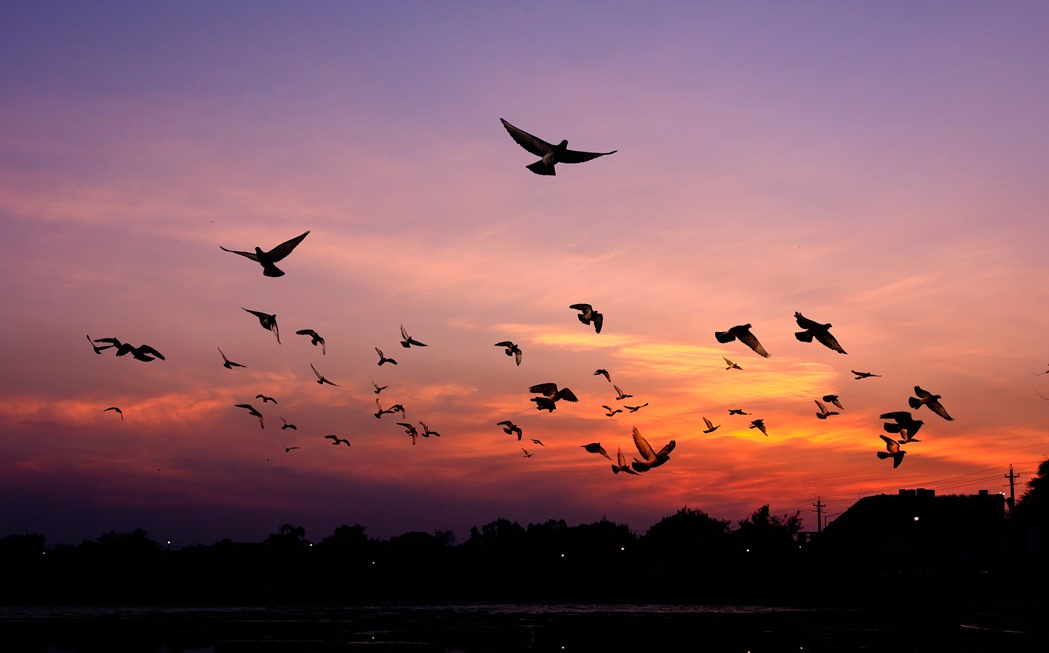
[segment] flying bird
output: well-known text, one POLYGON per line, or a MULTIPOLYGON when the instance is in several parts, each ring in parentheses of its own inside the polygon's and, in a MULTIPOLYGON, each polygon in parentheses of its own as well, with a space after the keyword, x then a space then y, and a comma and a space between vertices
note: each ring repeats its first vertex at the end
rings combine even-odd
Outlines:
POLYGON ((530 387, 528 392, 540 394, 544 396, 531 398, 531 401, 536 402, 538 410, 547 410, 551 413, 556 407, 556 402, 562 399, 571 402, 578 402, 577 396, 568 388, 559 389, 555 383, 542 383, 530 387))
POLYGON ((130 353, 137 360, 148 362, 157 359, 165 360, 165 357, 153 347, 144 344, 138 347, 136 347, 128 343, 120 343, 115 339, 101 339, 104 340, 112 340, 116 342, 114 345, 117 349, 116 356, 123 357, 130 353))
POLYGON ((640 433, 635 426, 632 431, 633 439, 636 446, 643 459, 640 461, 635 458, 632 463, 632 467, 635 471, 644 472, 652 468, 660 466, 668 461, 670 452, 676 447, 676 440, 671 440, 658 452, 654 451, 648 442, 640 433))
POLYGON ((617 413, 622 413, 622 409, 617 408, 613 410, 610 406, 604 405, 602 407, 607 411, 606 414, 608 417, 612 417, 617 413))
POLYGON ((348 439, 338 438, 336 435, 330 434, 322 437, 332 440, 332 445, 336 446, 340 444, 344 444, 347 446, 352 446, 348 439))
POLYGON ((611 381, 609 372, 605 369, 601 368, 596 370, 593 374, 596 375, 603 375, 609 383, 611 381))
POLYGON ((569 309, 581 311, 577 316, 580 322, 587 325, 593 324, 596 333, 600 333, 603 325, 603 314, 593 309, 590 304, 582 303, 578 303, 569 306, 569 309))
POLYGON ((736 369, 741 370, 743 369, 736 363, 725 357, 723 359, 727 365, 726 370, 736 369))
POLYGON ((338 387, 338 384, 336 384, 327 379, 316 370, 316 369, 311 362, 310 366, 317 378, 317 384, 327 384, 332 385, 338 387))
POLYGON ((883 434, 879 436, 885 443, 887 451, 881 451, 877 452, 878 458, 883 459, 893 458, 893 467, 897 468, 900 464, 906 452, 900 447, 900 443, 883 434))
POLYGON ((606 450, 602 447, 600 443, 595 442, 584 445, 581 445, 587 452, 592 453, 599 454, 611 460, 611 458, 608 454, 606 450))
POLYGON ((630 398, 634 396, 629 394, 624 394, 622 390, 617 385, 613 385, 614 390, 616 391, 617 395, 616 400, 622 400, 626 398, 630 398))
POLYGON ((751 414, 743 411, 745 410, 741 409, 728 409, 728 413, 731 415, 749 415, 751 414))
POLYGON ((854 370, 849 370, 855 375, 855 379, 860 379, 874 377, 879 377, 882 376, 878 374, 874 374, 870 372, 862 372, 854 370))
POLYGON ((752 421, 750 426, 748 428, 760 430, 763 434, 767 436, 767 431, 763 419, 757 419, 752 421))
POLYGON ((113 411, 120 415, 120 418, 122 422, 124 419, 122 411, 119 407, 113 406, 103 409, 102 413, 103 412, 109 411, 113 411))
POLYGON ((750 330, 751 324, 735 325, 726 331, 719 331, 715 332, 715 336, 718 342, 723 343, 727 343, 734 340, 738 340, 749 347, 760 356, 768 358, 770 356, 750 330))
POLYGON ((378 365, 381 366, 386 363, 397 365, 397 361, 391 358, 386 358, 382 350, 375 346, 375 350, 379 356, 379 360, 378 365))
POLYGON ((263 415, 259 411, 249 404, 236 404, 235 407, 243 408, 248 410, 250 414, 257 417, 260 424, 260 428, 264 428, 263 415))
POLYGON ((650 404, 647 402, 637 406, 632 406, 626 405, 624 406, 630 413, 636 412, 642 408, 647 406, 650 404))
POLYGON ((512 422, 513 421, 505 420, 503 421, 497 422, 497 425, 503 426, 504 432, 511 435, 516 434, 518 440, 520 441, 523 433, 521 428, 512 422))
POLYGON ((510 341, 502 341, 494 344, 497 347, 504 347, 506 356, 515 356, 516 364, 520 366, 522 358, 522 351, 518 345, 510 341))
POLYGON ((388 385, 380 386, 373 381, 371 382, 375 389, 374 392, 376 395, 380 394, 382 390, 386 389, 389 387, 388 385))
POLYGON ((819 400, 814 400, 818 408, 816 415, 819 419, 826 419, 830 416, 840 414, 836 411, 831 411, 819 400))
POLYGON ((423 347, 427 346, 426 344, 418 341, 409 336, 406 331, 402 323, 400 330, 402 338, 400 344, 405 348, 409 348, 414 345, 415 346, 423 347))
POLYGON ((224 251, 237 254, 258 262, 263 268, 263 275, 270 277, 279 277, 286 274, 274 264, 283 259, 308 235, 309 231, 278 245, 267 252, 263 252, 258 246, 254 247, 254 252, 238 251, 219 246, 224 251))
POLYGON ((322 350, 322 355, 326 355, 326 346, 324 338, 320 336, 317 332, 312 329, 302 329, 296 331, 296 334, 308 336, 311 338, 311 344, 315 346, 320 346, 322 350))
POLYGON ((94 343, 88 334, 87 338, 93 349, 95 354, 101 355, 103 350, 111 347, 114 345, 108 345, 100 347, 94 343))
POLYGON ((913 437, 924 423, 923 420, 915 420, 909 411, 895 411, 881 414, 880 419, 892 420, 892 422, 886 422, 883 426, 884 430, 890 433, 898 433, 903 439, 897 441, 903 444, 919 441, 913 437))
POLYGON ((613 154, 618 150, 600 153, 568 150, 568 140, 562 140, 558 145, 553 145, 514 126, 500 118, 503 125, 515 142, 531 154, 541 157, 540 161, 525 166, 535 174, 552 176, 556 175, 555 168, 556 163, 564 163, 569 164, 585 162, 601 156, 613 154))
POLYGON ((412 444, 415 445, 417 441, 419 435, 418 431, 414 425, 409 423, 401 422, 397 424, 405 428, 406 434, 412 438, 412 444))
POLYGON ((286 418, 281 417, 282 423, 281 429, 283 430, 288 429, 297 430, 297 428, 294 424, 290 424, 284 419, 286 418))
POLYGON ((537 445, 540 446, 546 446, 538 439, 531 439, 532 443, 537 445))
POLYGON ((280 345, 279 332, 275 314, 269 314, 262 312, 244 308, 242 306, 242 309, 254 315, 259 319, 260 325, 264 328, 273 332, 276 337, 278 343, 280 345))
POLYGON ((830 394, 828 395, 824 395, 822 398, 823 401, 828 402, 840 409, 843 409, 843 407, 838 396, 839 395, 830 394))
POLYGON ((911 397, 907 400, 911 408, 916 409, 923 405, 944 419, 949 421, 953 419, 939 402, 941 395, 931 393, 916 385, 914 389, 916 397, 911 397))
POLYGON ((223 366, 227 369, 231 369, 234 367, 245 367, 247 366, 232 361, 227 358, 220 348, 217 348, 221 355, 223 359, 223 366))
POLYGON ((285 452, 288 453, 292 450, 298 449, 301 447, 295 446, 288 446, 290 447, 285 447, 285 452))
POLYGON ((380 399, 376 396, 376 404, 378 411, 373 415, 377 418, 381 418, 382 414, 389 414, 397 412, 396 407, 401 405, 398 404, 393 407, 389 409, 383 409, 381 405, 380 399))
POLYGON ((267 396, 263 394, 257 394, 256 397, 262 399, 264 404, 267 402, 271 402, 276 404, 278 403, 273 397, 267 396))
POLYGON ((707 433, 711 433, 717 429, 720 425, 715 426, 708 418, 704 417, 703 416, 703 420, 707 428, 702 432, 707 433))
POLYGON ((616 474, 622 472, 633 475, 638 475, 638 472, 634 471, 628 463, 627 464, 626 458, 621 449, 621 446, 617 450, 617 461, 612 464, 612 471, 616 474))
POLYGON ((524 453, 524 457, 529 458, 535 455, 531 453, 522 447, 521 449, 524 453))
POLYGON ((420 424, 424 430, 420 433, 422 437, 428 437, 432 436, 436 437, 440 437, 440 433, 432 430, 427 426, 424 422, 420 421, 420 424))
POLYGON ((814 339, 828 348, 841 354, 847 354, 836 339, 829 331, 831 324, 822 324, 805 317, 799 312, 795 312, 794 316, 798 324, 803 330, 795 333, 795 337, 802 342, 811 343, 814 339))

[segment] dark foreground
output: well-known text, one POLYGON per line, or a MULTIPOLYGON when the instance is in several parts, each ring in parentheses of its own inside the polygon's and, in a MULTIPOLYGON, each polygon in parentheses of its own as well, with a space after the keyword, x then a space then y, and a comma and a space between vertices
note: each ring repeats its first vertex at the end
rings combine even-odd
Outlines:
POLYGON ((887 605, 882 609, 851 610, 721 606, 555 604, 551 605, 470 604, 437 606, 396 605, 339 607, 201 607, 61 606, 0 608, 0 650, 21 652, 194 653, 374 651, 480 653, 514 651, 684 652, 743 653, 854 651, 906 653, 1007 651, 1023 646, 1042 651, 1049 642, 1036 617, 1031 619, 984 612, 961 621, 943 616, 925 616, 918 606, 887 605))

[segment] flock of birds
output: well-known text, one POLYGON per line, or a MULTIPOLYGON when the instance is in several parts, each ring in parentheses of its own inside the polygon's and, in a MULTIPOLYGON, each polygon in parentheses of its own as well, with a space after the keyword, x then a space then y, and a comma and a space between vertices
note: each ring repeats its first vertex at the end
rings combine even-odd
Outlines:
MULTIPOLYGON (((629 462, 620 445, 614 459, 599 441, 580 445, 585 451, 608 459, 615 474, 639 475, 668 463, 677 442, 672 439, 656 451, 636 427, 632 427, 632 440, 637 453, 629 462)), ((500 119, 512 139, 527 151, 542 158, 526 166, 534 174, 554 176, 556 163, 579 163, 612 154, 617 150, 599 153, 569 150, 565 139, 555 146, 500 119)), ((894 436, 880 435, 886 450, 876 452, 879 459, 893 459, 893 468, 899 466, 905 454, 903 446, 920 441, 914 437, 924 423, 909 411, 897 410, 881 414, 885 431, 894 436)), ((307 231, 266 251, 257 246, 251 251, 219 248, 259 263, 265 277, 279 278, 286 273, 275 265, 288 257, 311 232, 307 231)), ((380 386, 373 381, 377 420, 387 415, 399 414, 401 421, 396 422, 415 445, 419 438, 440 437, 440 433, 429 428, 425 422, 407 422, 405 406, 397 402, 384 409, 380 394, 390 386, 380 386)), ((802 343, 816 342, 839 354, 848 354, 830 331, 832 324, 816 322, 795 311, 794 317, 800 329, 794 336, 802 343)), ((150 345, 133 346, 114 337, 92 338, 88 335, 88 340, 96 354, 112 348, 118 357, 130 356, 145 363, 166 358, 150 345)), ((576 403, 580 400, 571 389, 550 382, 531 385, 528 389, 536 410, 552 413, 561 401, 576 403)), ((771 357, 753 333, 751 324, 740 324, 714 334, 715 340, 722 345, 738 341, 763 358, 771 357)), ((614 390, 616 405, 602 404, 606 416, 636 412, 647 406, 648 402, 631 405, 622 402, 633 397, 612 382, 610 373, 602 367, 592 374, 604 377, 614 390)), ((953 420, 939 401, 941 396, 914 385, 914 395, 907 403, 915 412, 923 406, 945 420, 953 420)), ((570 304, 580 323, 593 328, 596 335, 602 332, 605 316, 588 303, 570 304)), ((844 407, 837 394, 826 394, 815 401, 817 419, 825 420, 840 414, 844 407)), ((241 307, 257 319, 260 326, 273 333, 279 345, 281 341, 276 314, 241 307)), ((493 343, 520 367, 523 357, 521 346, 509 340, 493 343)), ((294 333, 308 338, 326 356, 326 340, 313 329, 300 329, 294 333)), ((264 414, 248 401, 233 405, 257 420, 260 428, 265 428, 264 414)), ((523 429, 509 419, 495 423, 520 443, 524 437, 523 429)), ((410 335, 402 323, 400 344, 406 350, 429 346, 410 335)), ((319 385, 340 386, 309 363, 319 385)), ((332 434, 321 436, 333 446, 351 446, 350 440, 332 434)), ((224 368, 230 370, 247 366, 230 360, 218 346, 224 368)), ((399 364, 375 346, 379 366, 399 364)), ((747 427, 769 435, 763 418, 754 418, 747 427)), ((703 415, 706 435, 721 427, 703 415)), ((870 372, 851 370, 857 380, 881 376, 870 372)), ((723 357, 727 370, 743 370, 738 363, 723 357)), ((260 393, 254 397, 263 403, 278 403, 276 399, 260 393)), ((740 408, 729 408, 729 416, 751 415, 740 408)), ((281 430, 298 429, 281 416, 281 430)), ((102 412, 112 411, 125 419, 120 407, 110 406, 102 412)), ((522 446, 523 457, 530 458, 535 454, 522 446)), ((545 446, 541 440, 532 438, 532 445, 545 446)), ((285 446, 287 454, 299 446, 285 446)))

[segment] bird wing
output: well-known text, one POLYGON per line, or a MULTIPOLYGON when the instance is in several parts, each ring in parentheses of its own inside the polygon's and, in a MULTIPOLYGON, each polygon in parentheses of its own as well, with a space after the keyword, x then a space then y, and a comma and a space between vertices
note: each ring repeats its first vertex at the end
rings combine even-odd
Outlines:
POLYGON ((510 341, 502 341, 501 342, 495 343, 494 347, 495 346, 500 347, 505 347, 512 348, 514 344, 510 341))
POLYGON ((237 254, 258 262, 258 256, 253 252, 238 251, 225 248, 221 246, 219 247, 224 251, 237 254))
POLYGON ((143 344, 136 350, 140 353, 152 355, 162 360, 165 360, 165 358, 162 354, 152 347, 148 345, 143 344))
POLYGON ((582 303, 578 303, 569 306, 570 309, 578 310, 584 313, 589 313, 593 310, 591 304, 582 303))
MULTIPOLYGON (((276 262, 281 260, 291 253, 291 252, 310 232, 308 231, 300 235, 278 245, 266 253, 271 262, 276 262)), ((253 254, 252 257, 258 259, 253 254)))
POLYGON ((914 391, 917 397, 924 399, 930 398, 933 394, 927 391, 916 385, 914 387, 914 391))
POLYGON ((794 315, 798 325, 802 328, 807 330, 810 329, 818 330, 822 329, 823 325, 803 316, 800 312, 795 312, 794 315))
POLYGON ((886 444, 887 451, 890 453, 896 453, 899 449, 899 443, 895 440, 883 434, 879 435, 879 436, 886 444))
POLYGON ((558 162, 565 163, 578 163, 588 161, 598 157, 613 154, 619 150, 598 153, 572 150, 566 150, 558 155, 558 162))
POLYGON ((553 145, 512 125, 500 117, 500 119, 503 125, 514 140, 527 151, 537 156, 542 157, 554 149, 553 145))
POLYGON ((823 403, 818 400, 814 400, 819 410, 822 414, 827 414, 828 411, 826 407, 823 403))
POLYGON ((767 358, 770 356, 755 336, 748 330, 744 330, 737 334, 738 339, 760 355, 767 358))
POLYGON ((541 394, 547 397, 554 397, 557 393, 557 385, 554 383, 541 383, 529 387, 529 392, 541 394))
POLYGON ((953 417, 950 416, 938 400, 932 400, 927 403, 927 407, 940 416, 946 420, 953 421, 953 417))
POLYGON ((633 440, 639 452, 646 462, 650 463, 656 460, 656 454, 645 438, 640 433, 638 429, 635 426, 632 430, 632 434, 633 440))
POLYGON ((676 440, 670 440, 660 451, 656 452, 656 459, 666 459, 676 446, 676 440))
POLYGON ((314 372, 318 379, 323 379, 323 377, 316 369, 311 362, 310 366, 311 368, 314 372))
POLYGON ((556 397, 571 402, 578 402, 578 397, 568 388, 563 388, 556 393, 556 397))
POLYGON ((838 342, 834 336, 827 331, 817 331, 814 335, 817 341, 829 348, 839 353, 843 354, 847 353, 838 342))
POLYGON ((603 324, 603 314, 599 312, 593 312, 593 322, 597 333, 601 332, 603 324))

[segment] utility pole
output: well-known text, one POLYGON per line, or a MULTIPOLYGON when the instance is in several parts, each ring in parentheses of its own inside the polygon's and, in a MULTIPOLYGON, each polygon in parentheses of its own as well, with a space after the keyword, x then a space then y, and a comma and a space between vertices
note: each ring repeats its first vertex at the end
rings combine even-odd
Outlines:
POLYGON ((823 521, 822 520, 822 508, 827 506, 826 504, 822 504, 819 496, 816 503, 811 505, 816 506, 817 520, 817 533, 821 533, 823 521))
POLYGON ((1010 495, 1008 501, 1010 518, 1011 517, 1015 502, 1015 479, 1019 478, 1020 474, 1014 474, 1012 463, 1009 467, 1009 472, 1005 477, 1009 479, 1010 495))

